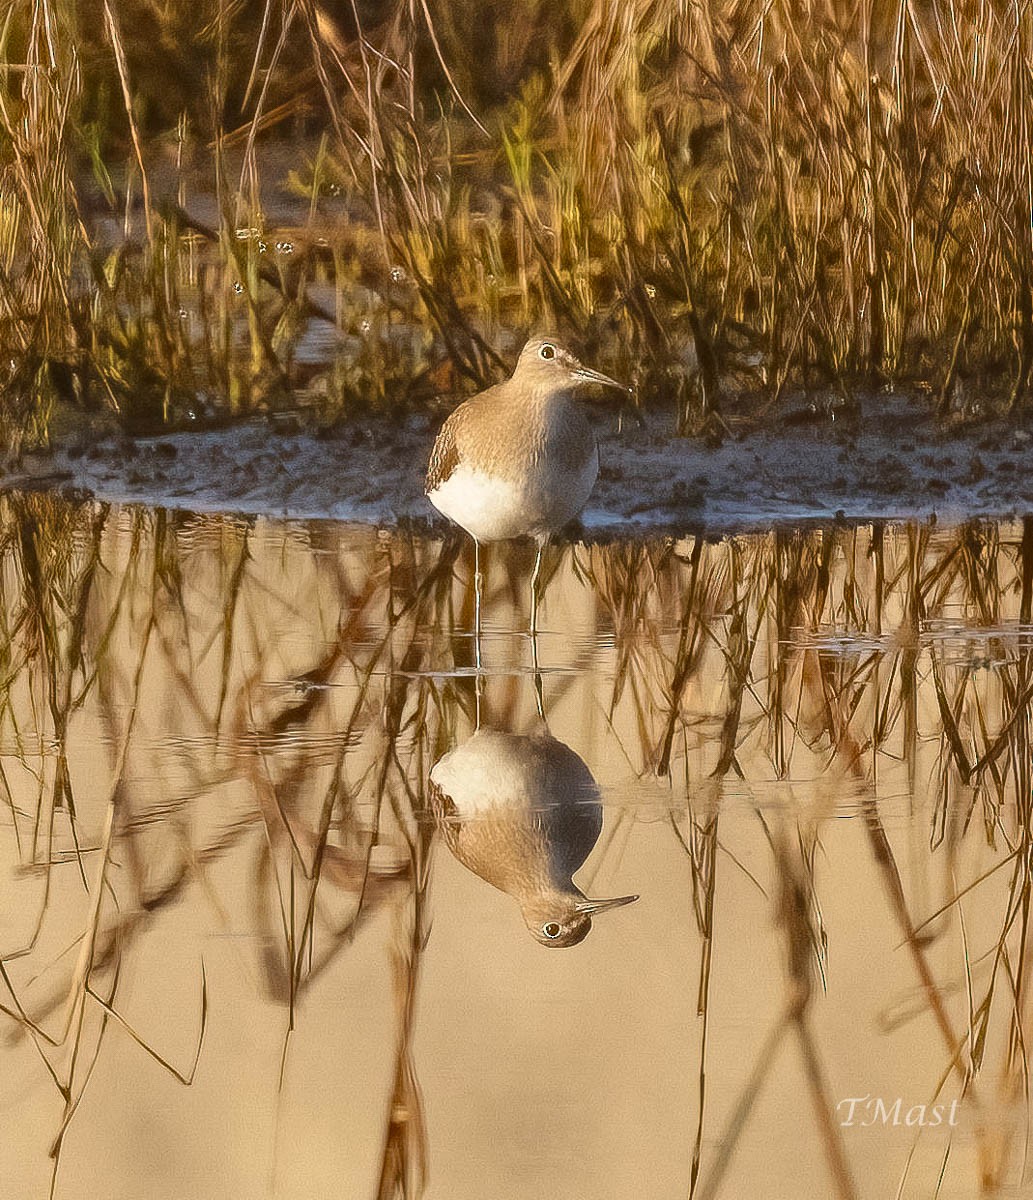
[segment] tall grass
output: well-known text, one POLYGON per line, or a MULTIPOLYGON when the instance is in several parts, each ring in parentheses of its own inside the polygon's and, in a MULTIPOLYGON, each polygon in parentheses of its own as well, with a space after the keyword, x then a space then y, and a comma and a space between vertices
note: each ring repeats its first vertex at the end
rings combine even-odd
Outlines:
POLYGON ((232 412, 305 400, 330 417, 364 404, 411 406, 437 389, 480 385, 496 375, 528 327, 551 325, 606 368, 638 381, 642 403, 674 403, 686 429, 699 430, 719 411, 751 417, 800 387, 850 398, 886 384, 924 389, 941 416, 1024 406, 1033 369, 1033 175, 1028 152, 1033 100, 1033 18, 1026 5, 867 0, 842 12, 813 0, 543 4, 525 0, 513 11, 464 0, 376 5, 264 0, 242 6, 222 0, 107 0, 101 23, 82 0, 2 0, 0 332, 12 379, 4 394, 5 442, 40 436, 55 398, 109 405, 138 427, 168 424, 204 404, 232 412), (283 229, 267 213, 275 185, 288 183, 299 198, 283 229), (318 363, 296 352, 315 321, 333 330, 318 363))

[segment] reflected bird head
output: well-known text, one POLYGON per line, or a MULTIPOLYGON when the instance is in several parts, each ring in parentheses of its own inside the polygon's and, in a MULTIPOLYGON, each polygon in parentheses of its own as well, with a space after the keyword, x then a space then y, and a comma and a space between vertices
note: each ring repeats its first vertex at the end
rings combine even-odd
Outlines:
POLYGON ((592 929, 592 915, 632 903, 638 899, 637 894, 623 897, 595 901, 575 896, 558 898, 538 899, 522 905, 524 919, 530 933, 540 944, 550 947, 568 947, 576 945, 585 939, 592 929))

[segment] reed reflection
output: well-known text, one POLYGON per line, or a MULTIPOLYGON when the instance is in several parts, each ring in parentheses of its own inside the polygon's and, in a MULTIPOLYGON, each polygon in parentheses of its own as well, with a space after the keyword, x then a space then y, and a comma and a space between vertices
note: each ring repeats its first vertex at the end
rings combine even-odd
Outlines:
MULTIPOLYGON (((784 1161, 808 1165, 807 1190, 842 1197, 891 1195, 903 1171, 914 1195, 946 1162, 952 1195, 1002 1195, 1021 1176, 1027 1121, 1023 1047, 1031 1036, 1033 524, 794 530, 709 542, 699 539, 557 548, 542 616, 549 727, 533 724, 524 598, 530 551, 484 556, 487 677, 472 675, 475 588, 457 540, 440 544, 405 532, 115 509, 45 497, 0 498, 0 1015, 5 1195, 88 1196, 80 1181, 104 1174, 113 1200, 154 1194, 146 1165, 120 1131, 141 1118, 176 1146, 177 1193, 207 1200, 226 1195, 481 1195, 453 1183, 473 1144, 490 1160, 496 1136, 450 1143, 462 1094, 441 1102, 456 1055, 454 1002, 463 993, 464 1088, 499 1086, 503 1045, 540 1046, 543 1027, 558 1033, 547 1070, 531 1054, 507 1087, 525 1109, 544 1081, 559 1102, 586 1062, 562 1016, 591 1002, 600 1068, 618 1074, 636 1061, 620 1047, 619 996, 649 991, 635 1035, 650 1071, 672 1070, 646 1121, 662 1134, 642 1170, 668 1173, 653 1191, 678 1195, 689 1158, 695 1199, 748 1194, 784 1161), (922 1101, 930 1078, 944 1080, 935 1101, 959 1099, 965 1130, 950 1148, 930 1129, 914 1151, 873 1133, 867 1149, 833 1122, 836 1098, 881 1086, 922 1101), (538 941, 560 945, 584 937, 592 911, 587 871, 615 863, 645 895, 575 956, 544 956, 518 926, 512 895, 538 941), (815 1124, 766 1102, 794 1081, 788 1045, 802 1053, 815 1124), (209 1148, 213 1115, 242 1104, 255 1116, 217 1156, 209 1148), (348 1114, 351 1140, 312 1133, 327 1112, 348 1114), (476 684, 491 685, 492 717, 478 733, 476 684), (492 1010, 502 976, 528 1003, 492 1010), (534 997, 544 975, 554 989, 548 1021, 534 997), (238 1174, 206 1182, 216 1157, 238 1174), (601 836, 599 792, 614 800, 601 836), (276 1160, 273 1186, 252 1164, 276 1160)), ((651 1132, 626 1124, 628 1086, 599 1081, 591 1109, 608 1122, 596 1185, 580 1177, 595 1161, 538 1131, 551 1194, 624 1197, 636 1189, 616 1176, 651 1132)), ((765 1192, 800 1195, 796 1179, 765 1192)))

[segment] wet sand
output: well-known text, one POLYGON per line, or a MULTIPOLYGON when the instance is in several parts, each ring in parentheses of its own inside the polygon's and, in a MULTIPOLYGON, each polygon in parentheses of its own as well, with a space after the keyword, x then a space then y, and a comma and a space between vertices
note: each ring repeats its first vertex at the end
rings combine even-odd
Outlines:
MULTIPOLYGON (((929 416, 928 405, 902 396, 879 396, 862 401, 858 412, 837 419, 803 401, 790 406, 764 429, 704 441, 674 436, 671 414, 648 414, 643 427, 626 420, 621 431, 613 414, 594 412, 601 449, 601 474, 581 521, 588 537, 637 536, 702 529, 716 533, 768 527, 782 522, 921 518, 953 521, 971 516, 1011 518, 1033 508, 1033 483, 1027 469, 1033 435, 1014 421, 949 430, 929 416)), ((314 433, 262 417, 226 428, 133 439, 122 435, 70 437, 51 452, 30 455, 0 482, 3 488, 60 489, 89 493, 101 500, 137 502, 189 509, 426 526, 442 521, 423 497, 423 472, 445 409, 434 417, 360 419, 314 433)))

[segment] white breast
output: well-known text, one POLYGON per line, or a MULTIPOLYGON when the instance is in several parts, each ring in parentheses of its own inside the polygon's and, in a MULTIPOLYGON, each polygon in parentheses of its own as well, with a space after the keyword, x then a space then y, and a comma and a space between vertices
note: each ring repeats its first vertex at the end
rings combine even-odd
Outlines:
POLYGON ((445 481, 428 493, 428 499, 444 515, 467 531, 478 541, 492 541, 518 537, 528 532, 523 489, 510 481, 459 464, 445 481))
POLYGON ((428 498, 441 513, 460 526, 478 541, 487 542, 525 536, 541 536, 559 529, 579 513, 589 497, 598 473, 598 454, 597 450, 574 476, 548 463, 535 464, 525 479, 518 482, 489 474, 460 463, 448 478, 429 493, 428 498))

